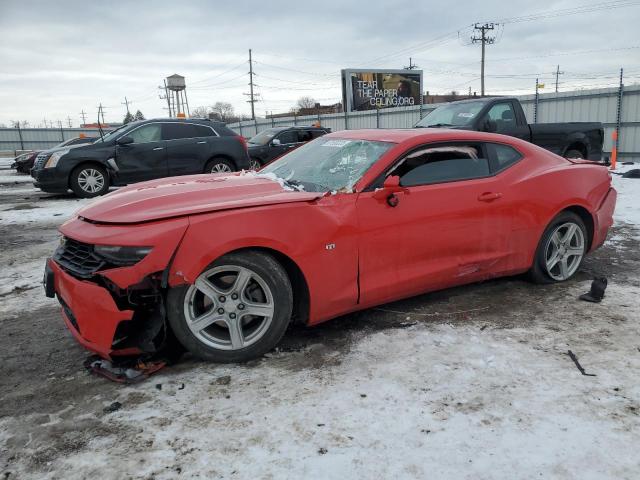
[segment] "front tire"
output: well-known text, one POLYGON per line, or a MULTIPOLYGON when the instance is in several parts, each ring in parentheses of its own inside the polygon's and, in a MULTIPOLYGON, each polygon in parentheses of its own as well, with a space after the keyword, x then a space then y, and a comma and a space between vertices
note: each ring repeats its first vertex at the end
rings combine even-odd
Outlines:
POLYGON ((101 166, 93 164, 81 165, 73 170, 70 177, 70 187, 77 196, 83 198, 90 198, 106 194, 109 188, 109 178, 106 169, 101 166))
POLYGON ((261 356, 273 348, 281 340, 292 316, 293 295, 290 281, 283 267, 270 255, 253 251, 227 254, 213 262, 202 272, 193 284, 172 288, 167 295, 168 318, 171 328, 182 345, 194 355, 204 360, 225 363, 247 361, 261 356))
POLYGON ((553 219, 543 234, 536 251, 533 265, 529 273, 530 279, 536 283, 544 284, 562 282, 568 280, 576 274, 587 252, 588 236, 584 222, 579 216, 571 212, 562 212, 553 219))
POLYGON ((206 164, 204 173, 210 173, 214 174, 219 173, 230 173, 235 171, 236 169, 235 167, 230 161, 223 158, 214 158, 206 164))

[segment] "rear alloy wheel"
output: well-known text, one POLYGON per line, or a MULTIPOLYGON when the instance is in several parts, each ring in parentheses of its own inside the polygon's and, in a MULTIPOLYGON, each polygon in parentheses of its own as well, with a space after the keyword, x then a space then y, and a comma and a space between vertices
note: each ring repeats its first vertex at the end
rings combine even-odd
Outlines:
POLYGON ((263 167, 262 166, 260 162, 256 159, 254 158, 250 158, 250 170, 258 170, 263 167))
POLYGON ((231 362, 246 361, 260 356, 270 350, 279 342, 287 327, 291 316, 293 299, 290 282, 282 266, 271 256, 256 252, 245 252, 227 255, 212 264, 199 275, 194 284, 172 289, 168 294, 169 321, 178 340, 193 354, 203 359, 221 362, 231 362))
POLYGON ((103 167, 96 165, 85 165, 77 168, 72 172, 70 180, 70 187, 78 197, 87 198, 95 197, 107 193, 109 186, 108 176, 106 171, 103 167))
POLYGON ((205 173, 210 173, 214 174, 221 173, 229 173, 235 171, 235 167, 228 160, 220 158, 215 158, 207 163, 205 169, 205 173))
POLYGON ((570 212, 564 212, 557 217, 545 231, 537 250, 534 265, 530 273, 532 279, 538 283, 548 283, 565 281, 571 278, 578 270, 587 251, 587 235, 585 225, 581 218, 570 212))

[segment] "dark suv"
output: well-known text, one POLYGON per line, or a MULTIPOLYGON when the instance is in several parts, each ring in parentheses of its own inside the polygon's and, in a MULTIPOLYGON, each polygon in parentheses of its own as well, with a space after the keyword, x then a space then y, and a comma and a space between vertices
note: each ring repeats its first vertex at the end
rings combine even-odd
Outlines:
POLYGON ((248 149, 251 160, 251 169, 257 169, 270 162, 285 153, 309 141, 331 132, 330 128, 306 126, 283 126, 265 130, 248 140, 248 149))
POLYGON ((129 123, 99 138, 92 144, 71 149, 63 148, 49 150, 38 155, 31 173, 35 180, 34 185, 46 192, 58 193, 65 192, 70 188, 78 197, 93 197, 107 193, 110 185, 121 185, 170 176, 206 173, 230 172, 250 167, 246 141, 221 123, 202 119, 155 119, 129 123))

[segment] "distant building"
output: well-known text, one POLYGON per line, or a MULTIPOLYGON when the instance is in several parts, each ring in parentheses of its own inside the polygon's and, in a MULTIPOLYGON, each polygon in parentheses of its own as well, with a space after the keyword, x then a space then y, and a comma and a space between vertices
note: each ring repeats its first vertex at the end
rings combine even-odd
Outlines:
POLYGON ((100 124, 96 123, 82 124, 81 123, 80 128, 94 128, 98 129, 101 126, 103 129, 108 128, 108 129, 115 128, 122 126, 122 123, 116 123, 118 122, 114 123, 108 123, 100 124))
MULTIPOLYGON (((343 108, 341 103, 338 103, 330 105, 321 105, 320 103, 316 103, 314 107, 300 108, 295 111, 295 115, 300 116, 304 116, 322 114, 339 113, 343 112, 343 108)), ((265 118, 271 118, 290 117, 294 112, 284 112, 286 113, 271 114, 267 114, 265 118)))

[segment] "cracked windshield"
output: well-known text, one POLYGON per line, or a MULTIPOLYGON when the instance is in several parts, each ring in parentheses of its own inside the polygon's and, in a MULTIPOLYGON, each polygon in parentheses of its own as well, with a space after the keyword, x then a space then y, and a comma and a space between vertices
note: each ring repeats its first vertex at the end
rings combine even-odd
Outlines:
POLYGON ((292 187, 302 187, 305 191, 316 192, 337 191, 348 192, 368 169, 372 165, 387 151, 395 144, 386 142, 346 139, 328 139, 320 138, 305 145, 286 155, 279 160, 263 169, 260 173, 272 173, 284 180, 292 187))

